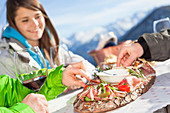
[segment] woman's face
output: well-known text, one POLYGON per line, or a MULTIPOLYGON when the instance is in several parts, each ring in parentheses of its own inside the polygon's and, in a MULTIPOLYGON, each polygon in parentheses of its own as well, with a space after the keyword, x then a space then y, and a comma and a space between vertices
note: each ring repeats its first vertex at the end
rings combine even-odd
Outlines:
POLYGON ((29 41, 36 41, 41 38, 45 28, 45 20, 43 15, 41 11, 36 11, 32 10, 22 7, 20 7, 17 11, 16 13, 15 22, 18 29, 21 34, 29 41))

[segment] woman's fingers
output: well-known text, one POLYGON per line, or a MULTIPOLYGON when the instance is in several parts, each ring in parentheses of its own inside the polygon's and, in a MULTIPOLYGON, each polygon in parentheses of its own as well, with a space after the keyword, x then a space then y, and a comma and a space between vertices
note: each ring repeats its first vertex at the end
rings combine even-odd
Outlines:
POLYGON ((69 89, 77 89, 83 87, 85 87, 85 83, 83 81, 79 80, 74 80, 73 84, 74 82, 74 84, 70 86, 69 85, 69 89))
POLYGON ((85 85, 85 83, 83 81, 79 80, 75 80, 75 81, 74 85, 77 86, 79 86, 84 87, 85 85))
POLYGON ((82 79, 78 79, 76 75, 80 75, 83 79, 83 77, 87 79, 88 80, 90 80, 90 78, 91 77, 87 76, 87 72, 86 72, 82 69, 75 67, 78 65, 74 66, 76 65, 72 66, 74 65, 71 65, 67 66, 67 68, 63 71, 62 78, 62 82, 64 85, 73 87, 75 87, 70 89, 80 88, 78 87, 84 87, 85 85, 86 84, 82 81, 80 80, 82 79))
POLYGON ((76 89, 82 87, 86 86, 85 85, 85 84, 82 80, 81 78, 85 78, 90 81, 91 80, 90 78, 91 74, 90 76, 88 72, 87 73, 85 66, 87 62, 88 64, 88 62, 84 60, 84 61, 79 62, 75 63, 73 63, 68 66, 67 67, 63 72, 62 75, 62 83, 67 86, 68 86, 68 89, 76 89))
POLYGON ((87 61, 86 60, 82 60, 82 61, 70 64, 72 67, 78 68, 83 70, 86 71, 85 64, 87 61))
POLYGON ((69 64, 68 69, 70 72, 71 75, 72 73, 72 76, 79 75, 83 78, 84 77, 88 80, 90 80, 90 78, 87 74, 87 72, 85 72, 82 68, 78 68, 74 66, 76 65, 72 66, 74 65, 70 65, 69 64))

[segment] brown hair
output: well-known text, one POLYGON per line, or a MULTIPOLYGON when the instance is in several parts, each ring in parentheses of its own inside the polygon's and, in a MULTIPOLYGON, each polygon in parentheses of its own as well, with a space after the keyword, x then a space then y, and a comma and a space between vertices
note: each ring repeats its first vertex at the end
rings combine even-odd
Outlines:
MULTIPOLYGON (((43 34, 41 39, 38 41, 40 41, 39 46, 41 49, 42 47, 46 55, 48 52, 48 57, 50 53, 50 47, 53 46, 59 45, 59 38, 56 31, 49 18, 45 10, 39 0, 7 0, 7 20, 10 26, 17 30, 17 28, 15 24, 16 11, 20 8, 18 7, 22 7, 33 10, 40 10, 44 16, 45 20, 46 27, 43 34), (48 35, 50 34, 51 36, 48 35)), ((48 60, 50 60, 49 58, 48 60)), ((47 55, 46 56, 47 58, 47 55)))

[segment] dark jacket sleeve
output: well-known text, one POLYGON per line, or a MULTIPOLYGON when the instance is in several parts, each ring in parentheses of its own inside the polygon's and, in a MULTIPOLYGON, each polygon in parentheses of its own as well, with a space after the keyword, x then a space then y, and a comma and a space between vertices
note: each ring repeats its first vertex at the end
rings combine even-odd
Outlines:
POLYGON ((141 57, 148 59, 146 60, 150 60, 161 61, 166 60, 170 58, 170 29, 164 31, 163 32, 157 33, 150 33, 152 34, 147 33, 143 34, 138 40, 139 44, 140 43, 144 50, 144 55, 141 57))

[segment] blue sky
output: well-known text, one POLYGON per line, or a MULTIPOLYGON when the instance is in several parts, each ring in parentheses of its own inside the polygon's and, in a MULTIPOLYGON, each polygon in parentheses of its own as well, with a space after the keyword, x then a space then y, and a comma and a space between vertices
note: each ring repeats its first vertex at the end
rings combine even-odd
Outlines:
MULTIPOLYGON (((170 5, 170 1, 168 0, 56 0, 52 1, 46 0, 40 0, 49 16, 57 31, 60 37, 68 37, 72 34, 76 32, 86 31, 91 30, 97 27, 103 26, 113 22, 119 19, 126 18, 127 16, 131 16, 135 13, 141 11, 147 10, 164 5, 170 5)), ((0 9, 0 28, 5 25, 6 22, 5 17, 6 19, 4 9, 5 11, 5 0, 0 0, 1 1, 3 5, 0 9)))

